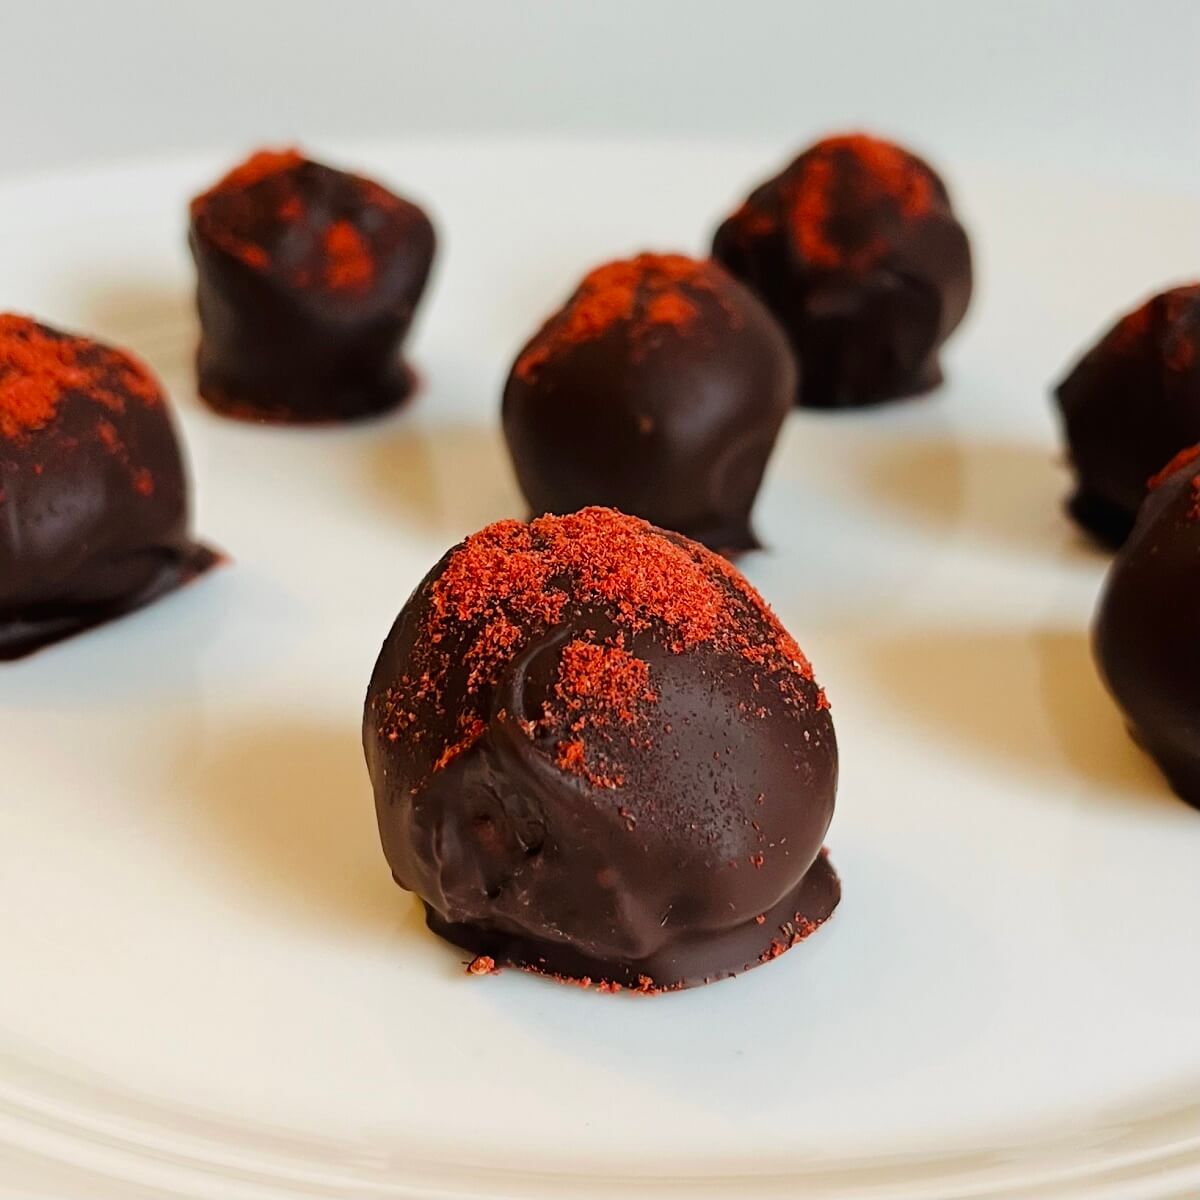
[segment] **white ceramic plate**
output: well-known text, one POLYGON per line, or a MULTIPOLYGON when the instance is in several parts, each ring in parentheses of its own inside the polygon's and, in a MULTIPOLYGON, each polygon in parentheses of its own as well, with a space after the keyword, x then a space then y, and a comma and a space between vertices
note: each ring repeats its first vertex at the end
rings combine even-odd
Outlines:
POLYGON ((645 247, 701 251, 716 220, 785 148, 448 143, 331 152, 429 203, 444 247, 412 351, 426 384, 409 411, 368 427, 298 431, 252 428, 208 415, 194 400, 185 201, 235 156, 11 181, 0 188, 0 304, 130 345, 155 365, 176 397, 194 468, 200 530, 236 563, 137 615, 0 670, 0 1183, 5 1197, 271 1199, 286 1197, 644 1197, 1135 1198, 1195 1196, 1200 1188, 1200 815, 1176 800, 1127 738, 1090 665, 1086 629, 1105 563, 1059 514, 1065 488, 1046 386, 1117 311, 1200 262, 1195 198, 946 163, 978 253, 980 292, 947 357, 948 386, 926 400, 850 415, 795 413, 776 453, 757 517, 769 549, 743 565, 811 655, 833 701, 844 772, 830 843, 846 894, 835 919, 799 949, 732 982, 652 1000, 585 993, 518 974, 465 978, 460 954, 425 932, 414 900, 393 886, 379 850, 359 739, 361 697, 381 639, 413 584, 446 547, 491 519, 522 514, 497 432, 498 392, 519 343, 590 264, 645 247))

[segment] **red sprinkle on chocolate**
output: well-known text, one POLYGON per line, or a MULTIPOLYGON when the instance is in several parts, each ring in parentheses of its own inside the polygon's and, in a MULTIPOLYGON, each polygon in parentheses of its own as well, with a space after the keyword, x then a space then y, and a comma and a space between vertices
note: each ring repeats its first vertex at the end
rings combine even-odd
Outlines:
POLYGON ((611 737, 607 762, 589 764, 583 733, 635 727, 656 699, 648 665, 629 649, 628 637, 650 630, 672 654, 703 645, 721 653, 740 656, 762 667, 762 686, 773 685, 783 704, 807 704, 800 682, 812 681, 811 665, 759 595, 726 560, 698 545, 610 509, 590 508, 568 516, 545 516, 528 523, 501 521, 473 535, 452 552, 441 574, 429 584, 429 611, 412 670, 382 700, 380 736, 389 737, 413 726, 416 703, 443 709, 450 673, 464 664, 469 672, 467 693, 456 716, 457 736, 434 754, 433 771, 441 770, 478 740, 486 726, 484 695, 520 646, 558 624, 568 605, 596 605, 620 628, 617 636, 604 643, 576 639, 564 646, 553 700, 544 716, 525 731, 560 727, 570 731, 557 742, 557 764, 601 787, 621 787, 620 738, 611 737), (454 652, 442 645, 453 634, 454 652))
POLYGON ((473 976, 493 975, 501 973, 492 956, 480 955, 473 958, 466 968, 466 974, 473 976))
POLYGON ((530 382, 544 365, 566 349, 598 338, 620 323, 627 325, 635 356, 646 348, 649 339, 666 328, 685 333, 698 316, 695 292, 713 292, 715 267, 709 260, 698 260, 675 254, 666 255, 643 253, 632 259, 612 262, 596 268, 586 276, 565 306, 549 320, 521 354, 514 368, 517 377, 530 382))
POLYGON ((791 194, 791 231, 806 262, 815 267, 837 270, 863 271, 871 268, 886 250, 888 244, 878 236, 852 246, 839 235, 839 215, 847 206, 876 207, 882 200, 890 204, 901 219, 912 220, 930 213, 937 199, 931 174, 921 162, 893 144, 861 133, 827 138, 803 156, 804 168, 798 172, 791 194))
POLYGON ((1147 484, 1148 490, 1154 490, 1158 488, 1174 475, 1195 463, 1200 457, 1200 444, 1179 451, 1163 468, 1148 480, 1147 484))
POLYGON ((253 155, 192 201, 190 210, 193 224, 206 240, 259 273, 286 262, 289 282, 298 289, 320 287, 335 293, 363 293, 372 286, 377 270, 375 246, 354 221, 329 215, 330 200, 319 199, 329 183, 312 183, 312 178, 335 180, 340 191, 365 210, 403 211, 402 202, 375 182, 313 163, 293 148, 280 151, 264 150, 253 155))
MULTIPOLYGON (((128 395, 150 405, 162 402, 158 385, 143 366, 127 353, 86 339, 49 330, 26 317, 0 314, 0 438, 11 440, 26 436, 53 423, 61 403, 68 394, 83 396, 111 414, 123 412, 128 395)), ((101 417, 97 426, 97 437, 114 454, 121 448, 115 426, 101 417)))
POLYGON ((368 289, 374 277, 375 265, 368 245, 356 227, 350 221, 342 220, 331 224, 324 234, 324 248, 327 259, 325 274, 325 283, 331 290, 363 292, 368 289))

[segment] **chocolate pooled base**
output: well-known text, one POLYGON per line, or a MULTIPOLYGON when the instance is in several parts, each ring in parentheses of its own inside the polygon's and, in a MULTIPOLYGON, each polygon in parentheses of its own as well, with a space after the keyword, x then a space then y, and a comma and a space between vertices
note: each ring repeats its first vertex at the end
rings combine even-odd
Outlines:
POLYGON ((835 805, 837 750, 828 705, 799 649, 746 581, 720 557, 687 539, 609 510, 593 508, 573 515, 491 525, 450 552, 418 587, 385 641, 367 694, 363 735, 384 852, 397 881, 423 898, 431 928, 474 954, 546 974, 645 991, 670 990, 730 976, 774 958, 826 920, 839 899, 839 883, 821 847, 835 805))
POLYGON ((520 352, 509 377, 503 397, 503 427, 518 481, 534 513, 569 513, 591 505, 610 506, 680 532, 716 550, 733 553, 758 547, 749 515, 780 428, 792 404, 797 372, 785 337, 763 303, 716 264, 679 255, 644 254, 596 268, 520 352))
POLYGON ((1194 284, 1162 292, 1122 318, 1082 358, 1055 391, 1077 487, 1066 505, 1073 518, 1107 547, 1117 548, 1129 535, 1146 494, 1148 481, 1174 454, 1200 440, 1200 285, 1194 284))
POLYGON ((714 235, 712 256, 757 293, 777 317, 790 338, 803 372, 794 401, 806 407, 831 408, 864 406, 929 391, 943 380, 937 352, 965 315, 972 289, 972 264, 967 236, 956 218, 944 182, 925 161, 888 142, 861 133, 827 138, 809 148, 777 175, 756 188, 741 207, 723 222, 714 235))
POLYGON ((375 415, 396 407, 411 393, 415 377, 399 355, 431 268, 435 247, 434 228, 422 210, 370 180, 308 160, 295 151, 263 151, 253 156, 192 202, 189 242, 198 272, 197 298, 202 334, 197 360, 200 396, 224 415, 250 420, 298 423, 344 421, 375 415))
POLYGON ((216 553, 188 537, 188 487, 180 451, 163 394, 146 369, 124 352, 38 324, 22 316, 0 315, 0 660, 11 660, 140 608, 199 575, 221 560, 216 553))
POLYGON ((1134 739, 1153 757, 1179 797, 1200 808, 1200 630, 1195 617, 1194 599, 1200 592, 1200 446, 1181 452, 1151 483, 1151 490, 1140 509, 1134 528, 1114 559, 1105 583, 1094 627, 1094 653, 1104 681, 1125 716, 1134 739))

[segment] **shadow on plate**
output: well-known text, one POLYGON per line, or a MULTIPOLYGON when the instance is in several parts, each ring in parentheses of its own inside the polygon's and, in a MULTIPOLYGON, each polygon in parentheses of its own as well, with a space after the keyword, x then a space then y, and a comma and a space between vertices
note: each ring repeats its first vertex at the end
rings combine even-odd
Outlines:
POLYGON ((192 289, 152 279, 131 280, 116 281, 85 296, 82 307, 82 331, 131 350, 149 363, 158 374, 175 376, 180 372, 190 372, 198 334, 192 289))
POLYGON ((1086 634, 1071 630, 1011 631, 936 630, 865 641, 861 660, 868 665, 872 681, 884 690, 897 719, 915 723, 938 742, 992 758, 1006 771, 1081 776, 1099 787, 1095 802, 1172 803, 1171 795, 1152 765, 1129 738, 1120 716, 1096 674, 1086 634))
POLYGON ((928 438, 896 438, 875 443, 862 450, 860 472, 871 494, 890 512, 902 513, 939 531, 957 527, 963 534, 1029 552, 1067 552, 1073 557, 1102 561, 1105 552, 1079 531, 1063 510, 1069 480, 1050 449, 1034 444, 1000 441, 963 442, 947 434, 928 438))
POLYGON ((849 1095, 877 1086, 881 1061, 898 1077, 926 1068, 931 1057, 953 1059, 1003 993, 1004 962, 968 909, 946 894, 935 872, 877 847, 839 845, 835 835, 830 848, 846 887, 843 901, 827 925, 779 959, 718 983, 661 996, 605 995, 506 969, 498 978, 463 981, 477 990, 497 1021, 518 1027, 568 1060, 577 1058, 589 1068, 601 1061, 636 1090, 662 1096, 665 1103, 714 1112, 741 1124, 786 1105, 806 1080, 819 1079, 849 1095), (936 1003, 930 1000, 929 979, 937 979, 936 1003))
POLYGON ((418 905, 392 882, 380 849, 371 794, 356 727, 280 721, 249 728, 230 738, 209 737, 177 767, 176 790, 184 791, 195 814, 194 829, 211 834, 211 848, 243 889, 259 894, 297 921, 334 925, 350 937, 387 937, 416 931, 422 923, 418 905))
POLYGON ((397 426, 363 448, 370 495, 388 505, 405 521, 418 522, 448 547, 495 520, 525 516, 525 507, 516 486, 502 437, 498 426, 460 424, 426 427, 415 423, 397 426))

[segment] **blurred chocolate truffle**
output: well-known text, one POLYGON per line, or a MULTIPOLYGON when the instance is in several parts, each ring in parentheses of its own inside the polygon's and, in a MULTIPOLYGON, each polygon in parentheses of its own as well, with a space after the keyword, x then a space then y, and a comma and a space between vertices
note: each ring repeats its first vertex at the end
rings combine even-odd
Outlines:
POLYGON ((942 381, 937 351, 966 312, 972 286, 971 258, 966 234, 956 219, 944 183, 927 163, 896 145, 862 133, 822 139, 761 186, 716 230, 713 256, 760 295, 789 334, 803 371, 796 403, 819 408, 862 406, 929 390, 942 381))
POLYGON ((12 659, 144 605, 196 576, 218 561, 215 553, 189 539, 188 493, 181 454, 163 394, 146 368, 125 352, 41 325, 24 316, 0 314, 0 659, 12 659))
POLYGON ((549 319, 518 355, 504 392, 503 425, 519 483, 534 513, 568 513, 592 504, 614 507, 683 533, 717 550, 737 551, 756 547, 749 514, 778 432, 790 406, 797 375, 785 337, 759 299, 715 264, 678 255, 642 254, 630 260, 609 263, 589 272, 564 306, 549 319))
POLYGON ((418 586, 387 637, 369 686, 363 733, 384 851, 397 882, 422 897, 431 929, 488 962, 589 982, 649 991, 689 986, 732 975, 775 957, 827 919, 839 899, 839 883, 821 845, 834 808, 838 754, 828 705, 804 655, 751 586, 725 560, 696 543, 610 509, 592 508, 573 515, 494 523, 451 550, 418 586))
POLYGON ((1176 792, 1191 805, 1200 806, 1200 631, 1191 601, 1200 593, 1200 445, 1181 452, 1150 484, 1151 489, 1140 509, 1134 527, 1112 563, 1101 598, 1094 631, 1095 655, 1107 685, 1125 716, 1133 736, 1156 761, 1176 792))
POLYGON ((424 211, 368 179, 330 168, 290 150, 258 152, 192 201, 189 243, 199 272, 197 297, 202 334, 198 357, 199 394, 216 410, 244 419, 289 422, 326 422, 358 418, 391 409, 403 401, 412 389, 412 376, 399 354, 430 271, 435 245, 434 230, 424 211))
POLYGON ((1076 520, 1104 543, 1116 547, 1128 536, 1152 475, 1178 451, 1200 440, 1200 283, 1164 291, 1118 321, 1079 362, 1055 391, 1077 485, 1067 507, 1076 520))

